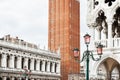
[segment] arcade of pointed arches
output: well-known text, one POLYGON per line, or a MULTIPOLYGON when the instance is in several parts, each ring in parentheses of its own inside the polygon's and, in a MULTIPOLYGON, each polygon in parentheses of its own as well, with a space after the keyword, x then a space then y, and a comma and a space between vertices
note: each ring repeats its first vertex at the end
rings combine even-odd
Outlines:
MULTIPOLYGON (((104 11, 103 10, 99 10, 98 14, 95 20, 95 24, 93 25, 94 27, 94 33, 95 45, 98 45, 95 43, 99 43, 99 42, 105 46, 105 48, 119 48, 120 46, 120 7, 117 7, 115 12, 112 17, 113 18, 109 18, 109 16, 111 17, 110 15, 106 15, 104 11)), ((97 74, 97 78, 100 80, 119 80, 120 78, 120 64, 113 58, 107 57, 109 58, 104 59, 99 65, 97 68, 96 72, 97 74)), ((104 57, 104 54, 103 55, 104 57)))
POLYGON ((108 57, 110 58, 107 58, 100 63, 97 69, 97 75, 98 79, 103 80, 107 80, 105 79, 110 80, 119 80, 120 78, 120 67, 119 69, 120 65, 115 59, 108 57))
POLYGON ((115 12, 115 13, 112 18, 112 23, 106 22, 108 21, 106 15, 103 10, 100 10, 98 13, 98 15, 95 21, 95 26, 94 24, 95 30, 95 35, 96 33, 95 38, 95 40, 106 39, 108 39, 108 26, 113 26, 111 27, 112 33, 111 34, 112 38, 116 38, 120 37, 120 7, 118 7, 115 12))

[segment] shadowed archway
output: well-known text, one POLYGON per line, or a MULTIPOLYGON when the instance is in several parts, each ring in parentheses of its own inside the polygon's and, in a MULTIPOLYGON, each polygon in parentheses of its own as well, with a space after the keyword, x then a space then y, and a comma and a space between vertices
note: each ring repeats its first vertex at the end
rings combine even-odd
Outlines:
POLYGON ((103 79, 107 80, 105 79, 110 80, 119 80, 120 78, 120 65, 115 59, 111 58, 107 58, 102 62, 101 62, 97 69, 97 75, 99 80, 105 80, 103 79))

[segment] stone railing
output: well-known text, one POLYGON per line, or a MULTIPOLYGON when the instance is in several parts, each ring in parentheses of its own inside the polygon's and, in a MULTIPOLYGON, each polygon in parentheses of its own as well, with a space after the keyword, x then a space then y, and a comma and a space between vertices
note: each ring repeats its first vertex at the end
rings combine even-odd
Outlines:
POLYGON ((104 45, 105 48, 120 48, 120 38, 113 38, 109 40, 108 39, 102 40, 100 40, 94 41, 94 45, 96 46, 100 43, 104 45), (109 43, 109 41, 110 41, 110 42, 109 43))

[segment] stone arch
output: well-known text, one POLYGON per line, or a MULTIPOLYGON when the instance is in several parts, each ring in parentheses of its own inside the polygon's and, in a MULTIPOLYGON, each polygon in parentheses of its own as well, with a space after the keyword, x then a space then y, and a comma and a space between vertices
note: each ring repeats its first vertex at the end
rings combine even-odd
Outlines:
POLYGON ((106 18, 105 13, 103 10, 99 10, 97 14, 97 16, 95 20, 95 26, 94 24, 95 30, 95 35, 96 33, 95 37, 95 40, 106 39, 108 38, 108 26, 106 20, 107 16, 106 18))
POLYGON ((45 65, 45 73, 47 70, 48 62, 46 60, 45 65))
POLYGON ((117 4, 111 9, 110 14, 111 12, 110 16, 113 16, 118 8, 120 7, 120 4, 117 4))
POLYGON ((112 70, 111 74, 111 78, 116 80, 120 79, 119 78, 120 73, 118 72, 120 72, 118 67, 116 67, 112 70))
POLYGON ((10 66, 10 55, 8 54, 6 59, 7 61, 6 60, 7 64, 6 62, 8 69, 10 66))
POLYGON ((43 63, 41 59, 40 64, 40 71, 42 71, 42 67, 43 63))
POLYGON ((14 61, 14 68, 17 68, 17 58, 18 60, 17 56, 15 56, 14 61))
MULTIPOLYGON (((120 72, 120 68, 117 67, 120 67, 120 64, 118 63, 119 62, 114 59, 109 57, 105 59, 99 64, 98 68, 97 66, 97 71, 99 69, 101 65, 104 65, 105 68, 100 70, 104 70, 106 71, 101 71, 104 72, 105 72, 103 76, 104 76, 104 80, 105 79, 111 80, 112 78, 112 72, 116 66, 117 70, 118 68, 120 72), (106 69, 107 70, 105 70, 105 69, 106 69)), ((119 72, 119 74, 120 74, 120 73, 119 72)), ((113 77, 113 79, 114 79, 114 78, 113 77)), ((117 78, 117 80, 118 80, 118 79, 117 78)))
MULTIPOLYGON (((112 56, 105 55, 105 57, 104 55, 100 61, 96 61, 93 66, 95 66, 94 69, 94 70, 97 70, 97 67, 108 58, 111 58, 115 60, 120 64, 119 61, 119 59, 118 61, 115 57, 114 59, 115 56, 110 55, 112 56)), ((97 71, 95 71, 95 72, 96 72, 97 71)))
POLYGON ((37 62, 35 58, 34 63, 34 70, 36 70, 36 66, 37 62))
POLYGON ((98 79, 103 79, 104 80, 107 75, 106 66, 104 64, 100 64, 98 68, 97 69, 97 75, 98 79))
POLYGON ((94 13, 93 19, 95 22, 95 20, 98 16, 99 11, 102 10, 105 14, 106 12, 105 13, 106 10, 104 8, 100 7, 92 13, 94 13))
MULTIPOLYGON (((117 56, 113 54, 104 54, 101 59, 102 60, 96 61, 93 62, 93 67, 91 69, 92 73, 96 73, 97 73, 97 69, 101 63, 105 61, 107 58, 111 58, 117 61, 119 65, 120 63, 118 56, 117 56)), ((94 76, 98 76, 95 74, 94 74, 94 76)))

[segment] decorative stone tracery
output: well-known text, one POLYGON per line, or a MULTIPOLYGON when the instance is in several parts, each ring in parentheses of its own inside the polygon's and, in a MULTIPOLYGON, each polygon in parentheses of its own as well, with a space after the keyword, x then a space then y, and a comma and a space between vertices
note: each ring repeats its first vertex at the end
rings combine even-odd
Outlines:
POLYGON ((95 23, 97 24, 95 25, 97 31, 96 31, 96 34, 98 34, 98 35, 96 35, 96 38, 99 39, 99 40, 103 38, 105 38, 106 39, 108 34, 108 26, 107 27, 106 17, 103 10, 101 10, 98 12, 98 17, 96 18, 96 22, 95 23), (98 37, 97 37, 98 36, 98 37))
POLYGON ((111 3, 117 0, 105 0, 105 3, 108 3, 108 6, 111 6, 113 4, 111 3))
POLYGON ((119 37, 120 37, 120 7, 118 8, 117 8, 116 12, 113 17, 114 23, 113 21, 112 28, 112 36, 116 38, 119 37))
MULTIPOLYGON (((93 39, 92 40, 95 47, 97 43, 100 43, 104 45, 103 54, 100 61, 96 62, 92 61, 89 63, 93 66, 90 69, 90 76, 93 80, 93 78, 96 80, 98 79, 103 80, 119 80, 120 78, 120 62, 119 64, 120 58, 120 0, 89 0, 88 3, 89 4, 88 6, 87 22, 92 32, 93 39), (98 1, 99 2, 98 6, 93 7, 89 6, 94 4, 94 1, 98 1)), ((94 48, 93 51, 96 55, 96 51, 94 48)))

